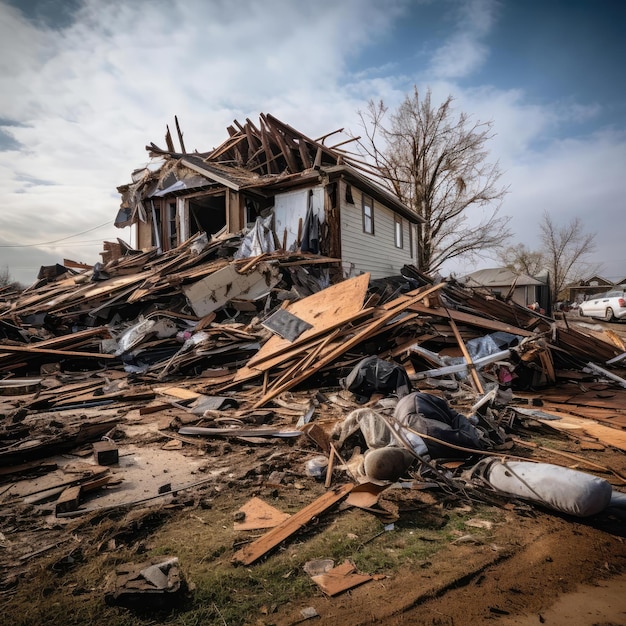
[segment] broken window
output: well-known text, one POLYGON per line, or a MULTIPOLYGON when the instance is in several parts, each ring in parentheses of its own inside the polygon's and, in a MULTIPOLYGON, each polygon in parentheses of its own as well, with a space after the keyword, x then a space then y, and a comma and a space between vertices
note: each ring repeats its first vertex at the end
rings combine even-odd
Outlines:
POLYGON ((353 198, 351 185, 347 184, 346 183, 345 190, 345 199, 346 203, 353 204, 355 204, 353 198))
POLYGON ((374 223, 373 200, 372 198, 363 194, 362 199, 362 209, 363 229, 363 233, 374 234, 374 223))
POLYGON ((226 225, 226 202, 225 193, 217 195, 191 198, 189 202, 190 226, 190 235, 204 231, 209 236, 218 232, 226 225))
POLYGON ((172 249, 178 246, 177 237, 177 220, 176 201, 171 201, 167 203, 167 238, 169 246, 168 249, 172 249))
POLYGON ((394 228, 395 244, 396 248, 403 248, 403 222, 402 218, 397 215, 394 215, 394 228))

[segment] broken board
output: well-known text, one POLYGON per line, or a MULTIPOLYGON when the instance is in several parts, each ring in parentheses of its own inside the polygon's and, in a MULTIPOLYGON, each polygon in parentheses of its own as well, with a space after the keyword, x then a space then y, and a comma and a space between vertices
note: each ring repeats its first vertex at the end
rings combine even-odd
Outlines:
POLYGON ((240 274, 234 265, 229 265, 188 286, 183 285, 182 289, 194 312, 199 317, 204 317, 225 305, 233 298, 255 300, 267 294, 279 281, 279 271, 277 267, 262 263, 246 274, 240 274))
POLYGON ((257 497, 253 497, 238 510, 238 513, 243 513, 245 516, 243 521, 234 521, 234 530, 252 530, 273 528, 290 518, 290 514, 284 513, 257 497))

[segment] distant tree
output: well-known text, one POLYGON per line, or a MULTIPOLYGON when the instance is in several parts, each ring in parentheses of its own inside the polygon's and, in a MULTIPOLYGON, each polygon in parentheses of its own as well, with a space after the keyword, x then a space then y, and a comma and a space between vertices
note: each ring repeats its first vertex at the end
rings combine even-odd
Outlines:
POLYGON ((503 265, 514 273, 518 275, 524 274, 533 277, 546 268, 546 257, 543 251, 534 251, 529 249, 522 243, 504 248, 498 255, 498 258, 503 265))
POLYGON ((453 116, 451 95, 438 108, 432 104, 430 89, 422 99, 416 87, 412 94, 407 95, 396 111, 389 113, 382 100, 377 104, 370 100, 366 112, 358 112, 366 135, 358 140, 361 155, 373 166, 369 172, 375 174, 402 202, 426 221, 417 227, 418 267, 425 272, 434 272, 447 260, 458 257, 472 259, 482 250, 498 250, 511 235, 507 228, 509 218, 499 216, 499 208, 508 189, 496 186, 501 175, 498 164, 487 164, 486 144, 493 136, 491 123, 472 122, 466 113, 453 116))
POLYGON ((595 233, 585 233, 580 218, 573 218, 568 224, 561 226, 556 225, 546 210, 540 225, 542 247, 546 260, 546 266, 550 273, 550 287, 554 298, 558 297, 565 287, 587 276, 596 269, 587 260, 588 255, 595 250, 595 233))
POLYGON ((12 282, 10 274, 9 269, 6 265, 4 269, 0 269, 0 287, 4 287, 8 285, 12 282))
POLYGON ((16 291, 20 291, 24 288, 17 281, 12 280, 9 269, 6 265, 3 269, 0 269, 0 289, 6 287, 13 287, 11 288, 16 291))

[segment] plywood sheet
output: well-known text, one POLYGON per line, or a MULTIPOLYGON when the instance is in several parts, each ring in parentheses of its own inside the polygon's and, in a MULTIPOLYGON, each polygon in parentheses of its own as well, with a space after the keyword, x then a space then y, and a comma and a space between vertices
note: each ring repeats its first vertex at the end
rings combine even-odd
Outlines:
MULTIPOLYGON (((311 324, 311 328, 302 333, 298 339, 298 344, 306 341, 350 320, 362 309, 364 300, 369 284, 370 274, 366 273, 357 277, 340 282, 312 295, 293 303, 287 307, 287 311, 304 321, 311 324)), ((251 367, 272 355, 295 345, 288 340, 275 335, 271 337, 247 364, 251 367)))
POLYGON ((558 420, 537 420, 550 427, 568 432, 575 431, 579 431, 609 446, 626 451, 626 432, 621 430, 600 424, 592 420, 577 417, 567 414, 554 411, 545 411, 562 418, 558 420))
POLYGON ((253 530, 270 528, 274 528, 286 520, 291 516, 287 513, 284 513, 257 497, 254 497, 242 506, 237 512, 245 514, 244 521, 234 521, 234 530, 253 530))
POLYGON ((355 567, 350 561, 346 560, 343 564, 336 567, 323 574, 313 576, 312 579, 327 596, 334 596, 353 588, 368 581, 372 580, 372 576, 364 574, 357 573, 355 567))

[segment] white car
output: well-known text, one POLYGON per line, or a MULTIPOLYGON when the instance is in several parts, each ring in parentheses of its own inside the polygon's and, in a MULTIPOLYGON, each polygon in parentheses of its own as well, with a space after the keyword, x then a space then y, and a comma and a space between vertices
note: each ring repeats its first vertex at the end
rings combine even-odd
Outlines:
POLYGON ((600 318, 606 321, 620 320, 626 318, 626 292, 619 290, 614 290, 606 293, 590 296, 589 299, 581 303, 578 308, 578 312, 580 316, 600 318))

